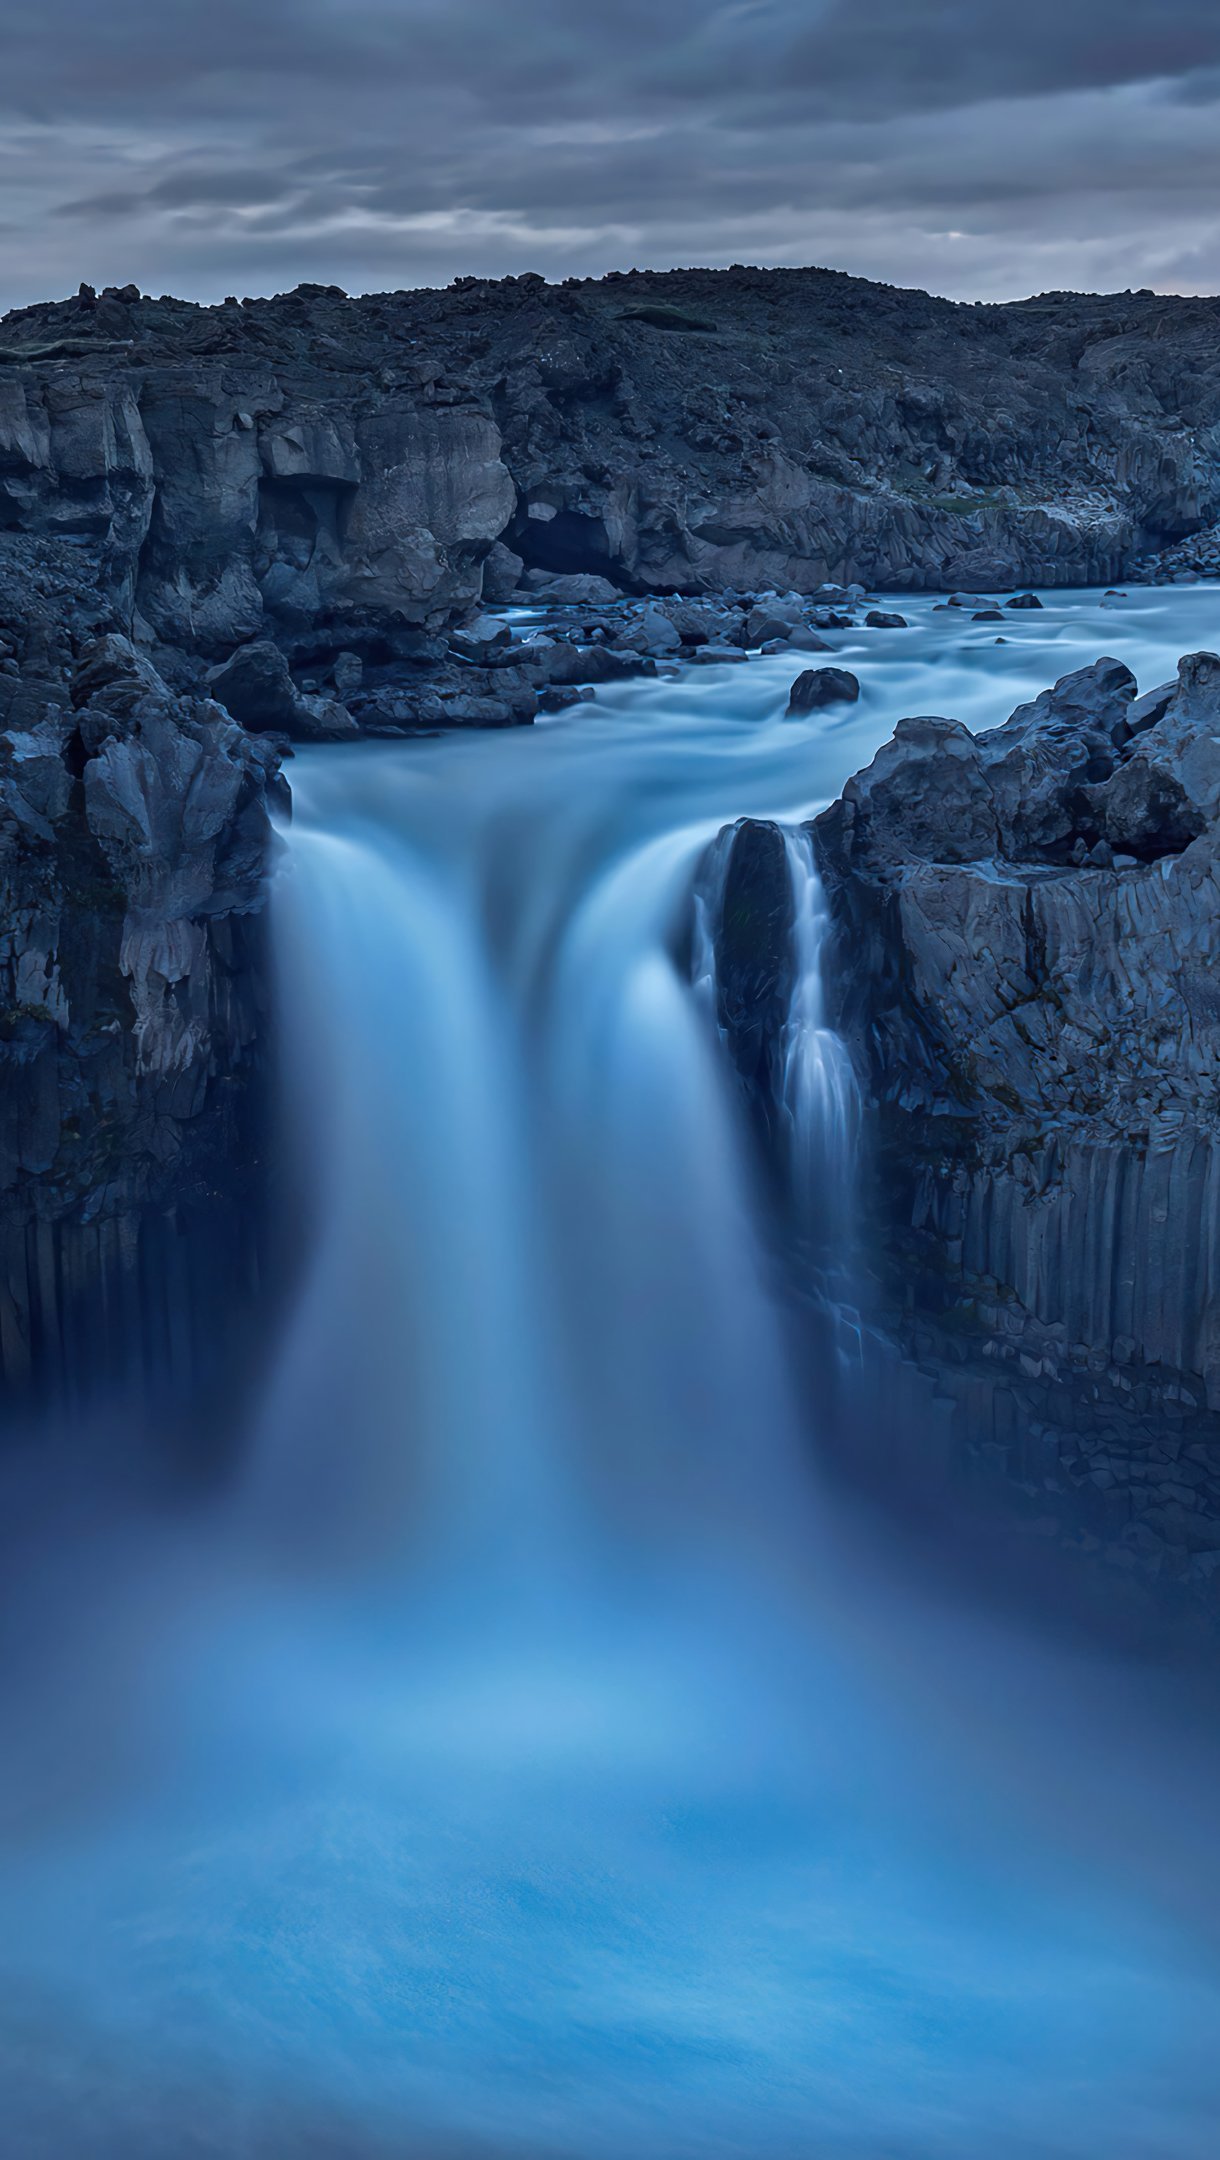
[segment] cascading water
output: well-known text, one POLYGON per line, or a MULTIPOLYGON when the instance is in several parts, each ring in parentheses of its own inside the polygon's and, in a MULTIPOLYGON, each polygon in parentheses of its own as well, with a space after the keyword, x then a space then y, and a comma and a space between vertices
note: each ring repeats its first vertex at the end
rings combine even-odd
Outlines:
POLYGON ((789 1184, 800 1219, 819 1228, 824 1245, 842 1264, 851 1233, 852 1190, 859 1122, 859 1092, 848 1049, 826 1018, 825 965, 833 925, 815 857, 813 836, 799 827, 784 834, 792 902, 793 984, 781 1045, 781 1103, 785 1119, 789 1184))
MULTIPOLYGON (((737 1091, 707 1023, 716 925, 695 907, 694 991, 675 961, 699 863, 721 829, 743 813, 785 825, 794 953, 778 1090, 793 1172, 825 1224, 849 1213, 854 1093, 820 999, 826 923, 807 835, 796 829, 908 710, 951 709, 979 725, 1098 648, 1091 603, 1077 597, 1015 625, 1005 653, 912 601, 912 637, 851 654, 865 693, 843 722, 783 719, 789 662, 637 685, 521 735, 306 753, 294 767, 295 817, 275 906, 290 1115, 307 1203, 299 1299, 256 1413, 247 1474, 226 1504, 174 1522, 93 1524, 26 1565, 4 1696, 10 1759, 0 1859, 0 1980, 7 2135, 24 2160, 269 2160, 530 2154, 530 2160, 976 2160, 1204 2160, 1214 2150, 1217 1903, 1210 1757, 1137 1676, 1080 1647, 1069 1652, 924 1579, 818 1482, 819 1405, 792 1370, 769 1288, 757 1179, 737 1091)), ((1193 595, 1154 596, 1125 648, 1147 683, 1189 644, 1193 595)))

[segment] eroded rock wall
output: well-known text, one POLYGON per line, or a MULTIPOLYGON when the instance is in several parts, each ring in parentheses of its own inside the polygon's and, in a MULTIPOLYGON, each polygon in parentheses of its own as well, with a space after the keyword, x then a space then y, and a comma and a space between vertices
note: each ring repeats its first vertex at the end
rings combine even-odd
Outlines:
POLYGON ((119 627, 217 659, 260 635, 348 648, 429 633, 505 591, 506 565, 605 575, 627 590, 814 589, 823 581, 973 589, 1108 581, 1149 549, 1213 522, 1220 510, 1217 301, 1055 295, 1005 308, 956 305, 816 270, 641 274, 548 287, 541 279, 461 280, 446 291, 347 297, 328 287, 209 309, 125 293, 20 311, 0 330, 0 526, 32 535, 91 538, 119 627))
POLYGON ((23 1400, 83 1409, 117 1386, 143 1395, 173 1375, 182 1399, 220 1373, 236 1315, 251 1313, 259 1281, 267 1051, 263 909, 270 848, 269 802, 277 784, 278 747, 267 738, 250 739, 218 705, 175 695, 126 638, 93 638, 63 673, 16 677, 18 710, 0 736, 0 1388, 11 1416, 23 1400))
POLYGON ((951 719, 909 719, 813 828, 839 929, 833 987, 838 1015, 873 1103, 873 1201, 894 1326, 963 1400, 985 1372, 1010 1402, 1002 1417, 1022 1462, 1030 1435, 1050 1434, 1059 1469, 1128 1514, 1134 1529, 1210 1564, 1220 1542, 1220 1012, 1215 973, 1220 894, 1220 660, 1202 653, 1182 661, 1178 681, 1141 700, 1125 667, 1107 660, 1065 679, 1001 727, 975 738, 951 719))

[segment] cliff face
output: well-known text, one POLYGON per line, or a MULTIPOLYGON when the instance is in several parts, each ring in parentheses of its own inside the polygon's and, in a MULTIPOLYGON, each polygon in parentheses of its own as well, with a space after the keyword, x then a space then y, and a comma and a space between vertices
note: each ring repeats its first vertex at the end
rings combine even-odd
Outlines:
POLYGON ((1139 1552, 1185 1551, 1205 1570, 1220 1561, 1220 1011, 1213 964, 1220 893, 1220 659, 1202 653, 1182 661, 1177 681, 1140 699, 1128 670, 1111 659, 1066 678, 999 728, 976 737, 948 718, 909 719, 813 828, 839 931, 833 995, 873 1106, 875 1207, 891 1288, 890 1323, 959 1400, 990 1370, 990 1398, 976 1388, 969 1408, 1027 1470, 1031 1439, 1065 1476, 1129 1521, 1139 1552))
POLYGON ((1094 582, 1117 576, 1139 551, 1191 532, 1220 514, 1217 301, 1059 295, 1005 308, 961 306, 817 271, 728 271, 616 277, 553 287, 529 278, 351 300, 328 288, 211 309, 139 298, 134 289, 10 314, 0 331, 0 529, 73 545, 95 568, 116 628, 215 659, 268 634, 307 654, 418 649, 419 637, 511 588, 519 567, 606 573, 627 589, 813 588, 828 578, 899 587, 1094 582))
POLYGON ((279 752, 267 738, 251 739, 214 703, 176 696, 125 638, 92 639, 60 673, 27 623, 29 672, 4 679, 17 687, 0 741, 0 1387, 11 1404, 25 1395, 75 1408, 117 1386, 144 1391, 169 1375, 193 1386, 221 1359, 233 1314, 255 1286, 265 1046, 258 1027, 266 990, 260 922, 279 752))
MULTIPOLYGON (((1141 697, 1127 668, 1111 659, 1066 677, 1000 727, 976 737, 951 718, 910 718, 811 829, 832 913, 828 1013, 848 1043, 867 1112, 857 1201, 864 1271, 857 1290, 876 1337, 866 1436, 886 1449, 912 1431, 923 1480, 932 1462, 1000 1464, 1041 1507, 1040 1535, 1090 1522, 1110 1562, 1199 1587, 1220 1579, 1220 1009, 1213 964, 1220 899, 1220 658, 1199 653, 1181 661, 1177 679, 1141 697)), ((793 913, 777 828, 747 819, 723 833, 710 859, 726 901, 713 941, 717 1020, 774 1169, 784 1174, 777 1087, 793 959, 793 913)))

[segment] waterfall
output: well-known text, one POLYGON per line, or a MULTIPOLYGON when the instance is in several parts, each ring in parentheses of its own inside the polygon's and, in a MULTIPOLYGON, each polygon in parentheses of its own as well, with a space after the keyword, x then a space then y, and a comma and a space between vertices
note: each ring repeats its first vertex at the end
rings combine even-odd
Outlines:
MULTIPOLYGON (((64 1505, 62 1474, 5 1492, 7 1622, 0 1671, 0 2067, 9 2150, 85 2160, 415 2154, 712 2160, 826 2154, 1202 2160, 1218 2115, 1213 1719, 1177 1713, 1159 1660, 1135 1677, 989 1607, 946 1561, 929 1577, 827 1474, 831 1358, 802 1352, 812 1333, 839 1348, 854 1209, 855 1093, 847 1052, 827 1024, 828 913, 801 818, 924 696, 908 655, 964 633, 917 599, 910 640, 878 638, 855 665, 893 682, 837 723, 784 721, 791 658, 624 683, 536 730, 302 750, 273 912, 278 1040, 302 1219, 295 1305, 271 1352, 257 1439, 230 1491, 155 1520, 64 1505), (780 1231, 757 1168, 761 1133, 789 1202, 780 1231)), ((979 634, 986 669, 1025 670, 1002 709, 1041 686, 1043 661, 979 634)))
POLYGON ((790 1188, 799 1223, 818 1234, 822 1245, 842 1260, 849 1237, 859 1118, 859 1094, 851 1059, 843 1039, 826 1020, 825 965, 832 924, 809 830, 797 827, 784 833, 792 903, 792 986, 780 1049, 780 1102, 784 1118, 790 1188))
MULTIPOLYGON (((805 827, 775 826, 782 841, 787 894, 787 919, 782 932, 783 947, 772 952, 770 973, 779 994, 779 1016, 763 1061, 769 1100, 762 1105, 781 1171, 788 1210, 799 1237, 811 1246, 821 1273, 841 1277, 845 1271, 852 1235, 852 1201, 859 1120, 859 1092, 847 1045, 827 1021, 825 973, 832 923, 810 833, 805 827)), ((704 856, 693 889, 691 973, 694 995, 727 1049, 734 1050, 732 1021, 724 1017, 720 960, 727 880, 742 824, 724 827, 704 856)))

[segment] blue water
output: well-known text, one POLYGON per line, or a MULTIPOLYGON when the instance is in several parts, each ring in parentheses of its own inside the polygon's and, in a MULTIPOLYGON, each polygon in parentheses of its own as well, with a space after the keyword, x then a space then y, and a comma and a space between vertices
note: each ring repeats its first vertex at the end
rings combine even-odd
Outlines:
POLYGON ((781 658, 621 686, 529 732, 302 754, 275 901, 285 1101, 305 1201, 301 1284, 259 1402, 232 1410, 245 1450, 233 1490, 177 1514, 35 1515, 5 1637, 0 1934, 7 2148, 24 2156, 530 2155, 905 2160, 1204 2160, 1220 2120, 1220 1935, 1209 1735, 1162 1677, 930 1579, 822 1483, 818 1407, 790 1367, 759 1229, 751 1160, 708 1017, 675 960, 701 853, 723 821, 750 811, 795 820, 829 799, 906 712, 941 711, 986 726, 1069 668, 1114 651, 1151 687, 1190 649, 1220 644, 1220 594, 1199 588, 1134 594, 1100 612, 1098 594, 1061 595, 996 630, 905 601, 912 629, 836 638, 863 685, 860 705, 800 723, 782 717, 794 664, 781 658))

